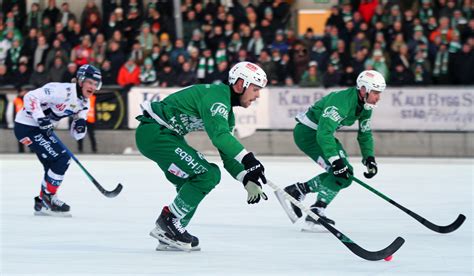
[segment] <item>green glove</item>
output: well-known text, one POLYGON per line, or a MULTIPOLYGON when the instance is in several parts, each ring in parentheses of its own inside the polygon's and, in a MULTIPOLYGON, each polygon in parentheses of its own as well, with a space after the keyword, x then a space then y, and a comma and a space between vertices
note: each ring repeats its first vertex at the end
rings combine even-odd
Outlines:
POLYGON ((249 204, 254 204, 259 202, 262 197, 266 201, 268 198, 266 194, 262 191, 262 189, 261 185, 251 181, 248 181, 246 185, 244 185, 244 186, 248 193, 247 202, 249 204))

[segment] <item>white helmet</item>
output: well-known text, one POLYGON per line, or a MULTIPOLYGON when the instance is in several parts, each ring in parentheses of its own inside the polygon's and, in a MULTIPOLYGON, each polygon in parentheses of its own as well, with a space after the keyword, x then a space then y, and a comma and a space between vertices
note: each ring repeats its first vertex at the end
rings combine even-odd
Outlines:
POLYGON ((371 110, 377 106, 375 104, 371 104, 366 101, 371 91, 376 91, 383 92, 386 87, 386 83, 384 77, 379 72, 372 70, 366 70, 361 72, 357 78, 356 85, 357 83, 357 89, 361 90, 362 86, 366 88, 366 92, 364 100, 364 109, 371 110))
POLYGON ((229 84, 234 85, 239 78, 244 80, 243 87, 248 88, 251 83, 262 88, 266 86, 267 82, 267 78, 266 74, 262 68, 257 65, 253 63, 244 61, 245 62, 240 62, 235 65, 230 69, 228 78, 229 84))
POLYGON ((369 93, 374 90, 377 91, 382 92, 384 91, 386 87, 386 83, 384 77, 379 72, 372 70, 365 70, 358 75, 356 83, 359 90, 363 87, 365 87, 367 91, 367 93, 369 93))

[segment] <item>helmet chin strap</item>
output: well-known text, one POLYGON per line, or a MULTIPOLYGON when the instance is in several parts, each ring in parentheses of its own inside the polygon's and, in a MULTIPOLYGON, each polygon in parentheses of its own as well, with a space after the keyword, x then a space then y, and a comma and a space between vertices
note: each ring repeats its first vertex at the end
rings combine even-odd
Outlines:
POLYGON ((234 85, 230 85, 231 93, 231 106, 241 106, 240 101, 240 99, 245 92, 247 88, 243 88, 243 92, 242 93, 238 93, 234 91, 233 86, 234 85))
POLYGON ((366 89, 366 93, 364 99, 364 109, 367 110, 372 110, 376 108, 378 106, 375 104, 371 104, 367 102, 369 95, 370 91, 367 90, 367 87, 366 89))
POLYGON ((82 86, 79 85, 79 79, 76 83, 76 90, 77 98, 82 99, 80 100, 84 99, 84 97, 82 91, 82 86))
POLYGON ((378 105, 367 103, 368 102, 364 103, 364 109, 367 110, 372 110, 376 108, 377 106, 378 105))

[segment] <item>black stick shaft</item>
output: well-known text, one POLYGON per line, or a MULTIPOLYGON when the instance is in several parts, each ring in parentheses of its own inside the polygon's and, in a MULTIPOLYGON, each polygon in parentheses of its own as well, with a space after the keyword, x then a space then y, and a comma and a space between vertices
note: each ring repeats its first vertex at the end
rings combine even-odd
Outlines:
POLYGON ((419 222, 423 225, 431 230, 439 233, 443 233, 443 234, 452 232, 459 228, 462 225, 466 218, 464 215, 460 214, 454 222, 448 225, 444 226, 440 226, 433 223, 429 221, 423 217, 403 206, 377 190, 355 177, 352 177, 353 180, 362 186, 380 197, 398 208, 419 222))

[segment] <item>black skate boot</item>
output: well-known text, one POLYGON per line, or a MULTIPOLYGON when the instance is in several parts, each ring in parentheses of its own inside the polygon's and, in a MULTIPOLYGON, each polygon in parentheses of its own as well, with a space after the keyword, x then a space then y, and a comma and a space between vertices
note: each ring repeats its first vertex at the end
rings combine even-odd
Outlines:
MULTIPOLYGON (((323 202, 319 201, 318 201, 310 207, 310 210, 315 213, 319 215, 319 219, 322 220, 327 223, 332 225, 336 225, 335 224, 334 220, 330 219, 329 218, 325 216, 325 210, 327 206, 327 204, 323 202)), ((309 216, 308 215, 305 219, 306 225, 307 226, 302 229, 302 231, 307 232, 317 232, 326 231, 318 220, 316 220, 309 216)))
MULTIPOLYGON (((159 243, 156 249, 156 251, 181 251, 181 250, 175 247, 161 241, 159 241, 159 243)), ((200 251, 201 249, 199 246, 199 239, 195 236, 191 235, 192 237, 191 247, 191 251, 200 251)))
POLYGON ((71 207, 59 199, 56 195, 49 194, 44 192, 41 199, 39 197, 35 197, 34 202, 35 200, 34 210, 35 208, 35 215, 42 216, 51 216, 66 217, 70 217, 71 215, 69 212, 71 207))
POLYGON ((41 211, 41 210, 43 206, 42 201, 39 197, 40 196, 38 196, 34 198, 34 210, 37 212, 41 211))
MULTIPOLYGON (((186 251, 192 251, 192 246, 193 236, 187 232, 185 228, 181 224, 179 219, 169 210, 168 206, 165 206, 162 211, 161 215, 157 219, 155 228, 151 230, 150 235, 160 241, 178 249, 186 251)), ((198 240, 196 239, 198 244, 198 240)))
MULTIPOLYGON (((304 200, 305 199, 305 195, 310 192, 308 185, 305 183, 299 183, 298 181, 298 183, 288 186, 284 189, 284 191, 300 202, 304 200)), ((302 211, 298 207, 293 204, 291 204, 292 210, 293 208, 294 213, 297 217, 298 218, 302 217, 302 211)))

